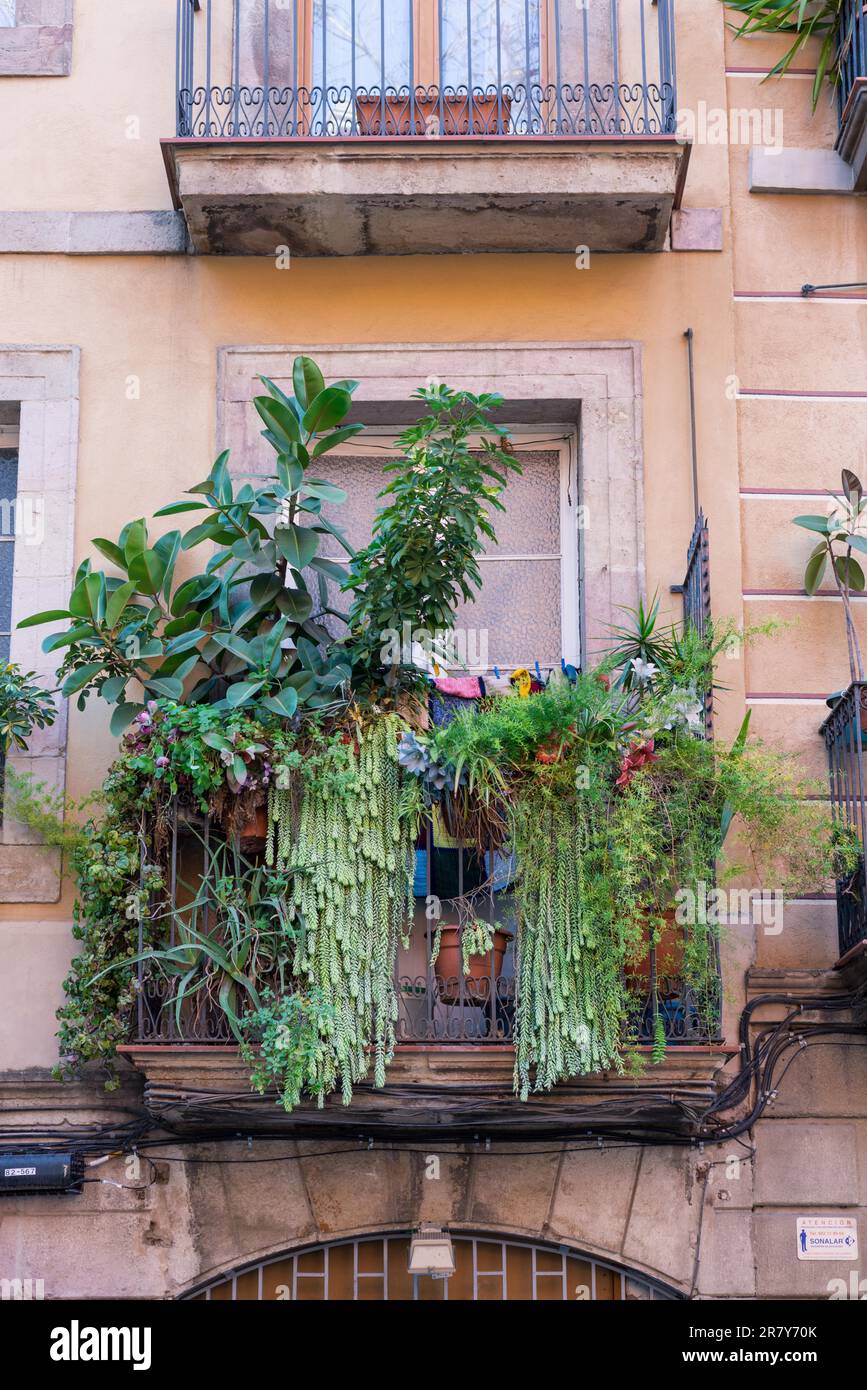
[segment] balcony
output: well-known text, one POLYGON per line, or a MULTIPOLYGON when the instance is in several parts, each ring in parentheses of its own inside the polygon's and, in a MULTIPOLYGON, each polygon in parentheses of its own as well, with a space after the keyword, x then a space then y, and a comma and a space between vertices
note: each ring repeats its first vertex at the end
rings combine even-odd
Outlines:
POLYGON ((193 248, 198 253, 300 257, 500 252, 661 251, 685 176, 689 148, 676 139, 674 0, 598 0, 586 7, 553 0, 349 0, 234 0, 231 7, 201 0, 177 0, 177 135, 163 144, 175 205, 184 211, 193 248))
POLYGON ((854 168, 854 191, 867 192, 867 11, 862 0, 845 0, 841 11, 839 35, 840 61, 840 79, 838 93, 840 129, 836 147, 839 154, 854 168))
POLYGON ((836 883, 840 962, 859 962, 862 972, 867 964, 867 871, 864 848, 867 843, 867 709, 867 684, 854 681, 836 703, 820 729, 825 741, 829 763, 831 804, 836 833, 843 847, 848 843, 850 850, 845 867, 836 883))

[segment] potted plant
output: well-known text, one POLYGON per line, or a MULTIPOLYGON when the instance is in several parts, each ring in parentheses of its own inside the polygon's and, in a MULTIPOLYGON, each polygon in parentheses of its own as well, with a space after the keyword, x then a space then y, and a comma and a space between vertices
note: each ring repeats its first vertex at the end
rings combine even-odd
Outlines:
POLYGON ((454 1005, 463 999, 472 1004, 485 1004, 496 991, 511 934, 477 918, 462 925, 443 925, 438 928, 432 954, 432 963, 435 969, 439 1001, 454 1005), (464 982, 462 994, 461 978, 464 982))
POLYGON ((431 138, 438 136, 493 135, 508 132, 513 98, 508 93, 466 94, 445 92, 439 95, 417 95, 411 99, 409 93, 364 94, 356 96, 356 117, 359 135, 425 135, 431 138), (470 106, 472 102, 472 131, 470 131, 470 106))

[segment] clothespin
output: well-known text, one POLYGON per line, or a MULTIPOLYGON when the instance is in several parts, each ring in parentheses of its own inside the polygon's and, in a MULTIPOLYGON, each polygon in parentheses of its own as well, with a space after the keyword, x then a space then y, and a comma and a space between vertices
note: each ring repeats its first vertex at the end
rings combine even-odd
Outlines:
POLYGON ((499 681, 501 680, 501 673, 499 668, 495 665, 493 668, 494 675, 496 680, 499 681))

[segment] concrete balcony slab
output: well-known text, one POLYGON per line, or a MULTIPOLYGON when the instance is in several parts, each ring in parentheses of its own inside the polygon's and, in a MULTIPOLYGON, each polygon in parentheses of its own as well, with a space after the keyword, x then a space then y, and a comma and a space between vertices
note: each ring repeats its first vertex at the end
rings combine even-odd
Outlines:
POLYGON ((201 254, 278 256, 281 248, 298 257, 479 253, 574 253, 582 246, 598 252, 653 252, 665 249, 673 209, 679 205, 690 148, 671 137, 633 139, 581 140, 510 137, 505 139, 235 140, 168 139, 162 145, 176 206, 184 212, 194 252, 201 254))

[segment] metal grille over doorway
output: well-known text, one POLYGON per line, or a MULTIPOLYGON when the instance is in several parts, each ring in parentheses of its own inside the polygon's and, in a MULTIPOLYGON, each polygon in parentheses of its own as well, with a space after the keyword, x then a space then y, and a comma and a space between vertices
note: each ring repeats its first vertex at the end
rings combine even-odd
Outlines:
POLYGON ((679 1295, 625 1269, 562 1248, 483 1236, 453 1235, 456 1273, 448 1280, 424 1276, 413 1279, 408 1272, 409 1234, 343 1241, 278 1256, 219 1279, 185 1297, 197 1301, 611 1301, 674 1299, 679 1295))

